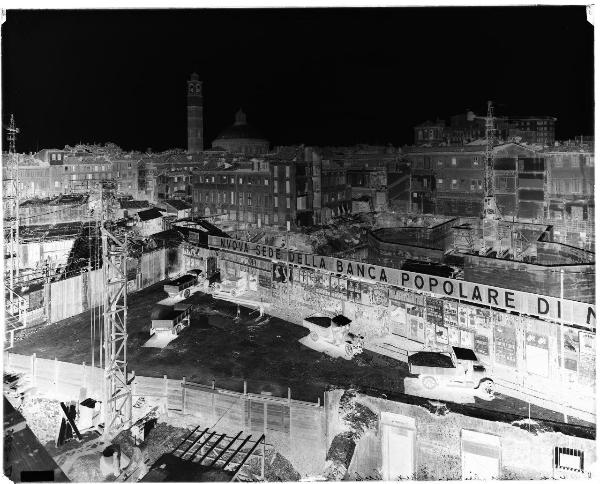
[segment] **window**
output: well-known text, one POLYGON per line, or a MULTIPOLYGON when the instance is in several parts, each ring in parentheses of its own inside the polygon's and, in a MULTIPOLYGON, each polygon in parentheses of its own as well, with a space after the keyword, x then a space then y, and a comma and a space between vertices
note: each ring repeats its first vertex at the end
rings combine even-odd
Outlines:
POLYGON ((278 192, 278 181, 276 180, 274 180, 274 186, 273 184, 274 193, 277 194, 278 192))
POLYGON ((243 179, 240 177, 239 176, 238 184, 241 184, 239 185, 243 184, 243 179))
POLYGON ((57 157, 56 153, 52 153, 51 156, 51 160, 56 160, 57 158, 57 157))
POLYGON ((291 167, 287 166, 285 168, 285 177, 288 178, 289 178, 290 174, 290 168, 291 167))
POLYGON ((102 166, 101 167, 101 171, 106 171, 106 166, 104 165, 102 166))
POLYGON ((56 187, 60 187, 60 183, 59 181, 55 181, 54 186, 56 187))
POLYGON ((239 206, 243 206, 243 193, 240 193, 238 199, 238 204, 239 206))
POLYGON ((444 180, 440 178, 437 180, 438 184, 439 185, 443 185, 444 180))
POLYGON ((264 181, 264 185, 267 186, 268 186, 269 182, 268 178, 265 178, 264 181))
POLYGON ((128 163, 128 169, 131 169, 132 167, 132 163, 128 163))
POLYGON ((87 179, 90 180, 92 179, 92 174, 90 173, 88 174, 87 175, 87 179))
POLYGON ((428 187, 428 181, 425 177, 422 181, 423 183, 423 187, 426 188, 428 187))
POLYGON ((198 181, 201 185, 203 182, 203 178, 201 175, 198 180, 198 181))
POLYGON ((277 208, 278 206, 278 197, 274 197, 274 207, 277 208))
POLYGON ((213 175, 211 178, 211 183, 215 183, 215 178, 213 175))
POLYGON ((473 157, 473 166, 479 166, 479 158, 480 157, 477 156, 473 157))
POLYGON ((457 181, 456 179, 452 179, 451 185, 451 189, 455 190, 456 188, 457 190, 457 181))
POLYGON ((481 190, 483 189, 483 180, 479 179, 477 181, 478 189, 481 190))
POLYGON ((290 181, 286 181, 286 193, 289 194, 290 192, 290 181))
POLYGON ((451 160, 451 164, 452 166, 456 166, 457 162, 455 157, 454 156, 451 160))
POLYGON ((248 206, 252 206, 252 198, 251 194, 248 194, 247 197, 247 204, 248 206))
POLYGON ((66 166, 64 167, 65 171, 68 171, 68 166, 66 166))
POLYGON ((476 187, 476 181, 477 180, 471 179, 470 187, 471 191, 475 191, 476 187))
POLYGON ((564 447, 555 447, 554 454, 554 466, 556 469, 560 469, 577 472, 584 472, 584 455, 583 451, 564 447))
POLYGON ((233 191, 231 191, 230 194, 231 195, 230 198, 230 204, 232 204, 232 206, 235 202, 235 195, 233 191))
POLYGON ((289 210, 290 206, 290 197, 287 197, 286 200, 286 208, 288 208, 289 210))
POLYGON ((273 223, 278 223, 278 214, 276 211, 273 215, 273 223))

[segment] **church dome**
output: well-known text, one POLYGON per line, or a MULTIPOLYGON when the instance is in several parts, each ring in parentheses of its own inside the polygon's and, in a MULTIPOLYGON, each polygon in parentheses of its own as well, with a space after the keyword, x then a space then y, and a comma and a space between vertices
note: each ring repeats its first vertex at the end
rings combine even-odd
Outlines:
POLYGON ((236 120, 234 124, 224 130, 217 136, 217 140, 246 139, 255 139, 264 140, 264 139, 260 132, 253 127, 247 124, 246 115, 241 109, 236 114, 236 120))
POLYGON ((260 132, 248 124, 246 118, 246 114, 240 109, 236 114, 234 124, 222 131, 212 143, 213 149, 223 149, 229 152, 233 152, 253 154, 263 154, 268 152, 269 146, 269 142, 262 136, 260 132))

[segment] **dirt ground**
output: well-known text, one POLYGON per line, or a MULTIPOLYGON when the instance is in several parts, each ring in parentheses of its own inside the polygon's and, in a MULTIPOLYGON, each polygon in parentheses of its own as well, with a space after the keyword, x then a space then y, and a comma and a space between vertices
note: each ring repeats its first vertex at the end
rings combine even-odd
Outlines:
MULTIPOLYGON (((216 386, 242 392, 245 379, 250 393, 270 392, 277 396, 287 396, 287 388, 291 388, 292 398, 307 401, 316 401, 329 388, 346 388, 353 386, 371 394, 390 397, 404 393, 404 378, 408 376, 407 365, 367 351, 350 361, 340 358, 334 358, 306 347, 298 341, 308 334, 308 329, 272 316, 267 323, 255 323, 259 314, 241 306, 240 322, 234 322, 237 308, 234 304, 213 299, 209 294, 195 293, 185 301, 195 306, 190 327, 164 348, 145 348, 141 346, 150 338, 150 315, 153 305, 166 297, 161 283, 128 296, 128 343, 127 347, 128 369, 135 371, 137 375, 179 379, 185 376, 188 381, 209 384, 214 378, 216 386)), ((89 311, 57 323, 28 331, 15 345, 13 352, 28 355, 35 352, 41 358, 53 358, 74 363, 91 362, 90 325, 92 318, 89 311)), ((489 411, 504 412, 521 416, 563 422, 563 415, 531 405, 531 414, 527 402, 500 394, 496 399, 490 402, 478 399, 471 405, 489 411)), ((96 344, 96 365, 98 361, 98 349, 96 344)), ((584 424, 571 419, 573 423, 584 424)))

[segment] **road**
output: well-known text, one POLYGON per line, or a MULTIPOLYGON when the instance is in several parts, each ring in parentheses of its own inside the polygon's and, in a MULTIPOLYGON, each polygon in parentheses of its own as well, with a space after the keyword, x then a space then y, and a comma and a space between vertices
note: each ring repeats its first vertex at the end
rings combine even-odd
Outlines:
MULTIPOLYGON (((192 295, 186 302, 195 305, 190 326, 164 348, 141 347, 150 337, 150 313, 154 304, 165 297, 161 283, 128 296, 128 369, 139 375, 179 379, 185 376, 188 381, 209 384, 213 379, 218 387, 241 391, 246 379, 249 392, 256 393, 263 391, 279 396, 287 396, 287 388, 291 388, 292 398, 315 402, 329 388, 346 388, 353 386, 373 394, 401 397, 405 393, 404 380, 409 375, 407 365, 367 351, 349 361, 342 358, 333 358, 303 345, 298 341, 308 334, 307 329, 274 317, 265 323, 255 323, 258 313, 242 307, 239 322, 234 321, 238 307, 231 303, 214 299, 210 296, 199 292, 192 295)), ((15 344, 13 352, 28 355, 35 352, 37 356, 80 364, 91 362, 91 348, 90 329, 92 318, 99 318, 97 309, 94 316, 90 311, 45 327, 33 329, 15 344)), ((465 405, 474 409, 481 409, 482 413, 503 412, 517 416, 563 422, 563 415, 532 405, 531 411, 527 402, 501 395, 491 402, 477 399, 465 405)), ((97 347, 94 361, 98 362, 97 347)))

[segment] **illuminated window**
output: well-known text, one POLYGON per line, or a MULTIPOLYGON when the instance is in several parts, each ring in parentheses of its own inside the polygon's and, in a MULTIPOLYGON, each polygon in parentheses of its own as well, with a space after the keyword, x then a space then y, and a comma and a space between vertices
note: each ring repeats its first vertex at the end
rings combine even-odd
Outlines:
POLYGON ((451 186, 452 190, 457 189, 458 183, 457 185, 457 181, 456 179, 452 179, 451 186))

